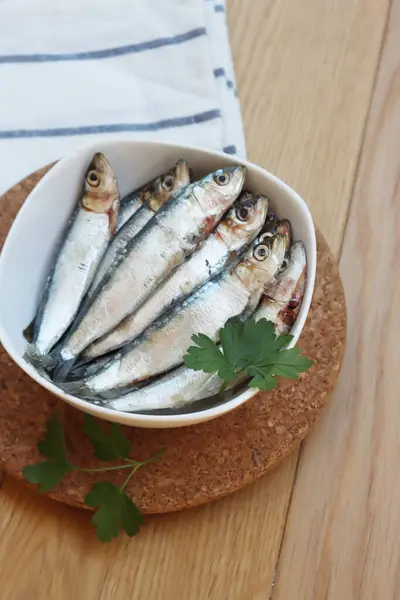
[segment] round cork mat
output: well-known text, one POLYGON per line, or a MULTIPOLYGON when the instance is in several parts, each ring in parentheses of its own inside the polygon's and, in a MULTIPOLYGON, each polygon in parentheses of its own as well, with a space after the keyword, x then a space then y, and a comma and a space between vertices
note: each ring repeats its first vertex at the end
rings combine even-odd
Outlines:
MULTIPOLYGON (((339 373, 346 337, 346 316, 344 294, 337 266, 323 237, 318 233, 318 261, 316 283, 312 305, 300 343, 303 351, 316 362, 311 370, 296 381, 281 380, 276 391, 260 394, 232 412, 210 422, 178 429, 157 429, 123 428, 132 443, 132 456, 140 460, 150 456, 163 446, 167 449, 158 461, 141 469, 129 483, 127 490, 144 513, 163 513, 196 506, 220 498, 245 486, 267 472, 297 447, 326 405, 339 373)), ((58 399, 35 383, 13 363, 4 350, 0 348, 0 463, 8 474, 23 480, 21 469, 28 464, 43 460, 35 446, 43 436, 47 419, 57 411, 61 414, 71 461, 81 466, 92 467, 98 465, 93 456, 91 444, 81 432, 82 413, 58 399)), ((31 190, 48 169, 42 169, 11 189, 0 201, 0 248, 18 210, 31 190)), ((57 501, 84 508, 84 498, 94 482, 99 481, 99 475, 73 472, 49 495, 57 501)), ((113 471, 101 475, 101 479, 121 483, 126 472, 113 471)))

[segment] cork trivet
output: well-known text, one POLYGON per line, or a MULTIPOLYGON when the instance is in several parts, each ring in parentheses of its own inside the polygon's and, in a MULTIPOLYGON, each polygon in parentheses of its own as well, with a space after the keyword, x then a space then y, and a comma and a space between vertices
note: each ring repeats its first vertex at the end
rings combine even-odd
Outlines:
MULTIPOLYGON (((144 513, 163 513, 196 506, 220 498, 245 486, 267 472, 297 447, 326 405, 339 373, 345 341, 346 321, 344 294, 337 266, 323 237, 318 233, 318 259, 316 283, 312 306, 300 342, 302 349, 316 364, 297 381, 281 380, 277 391, 260 394, 229 414, 203 424, 177 429, 154 430, 123 427, 132 444, 132 457, 139 459, 149 457, 162 446, 167 450, 157 463, 151 464, 139 471, 126 488, 144 513)), ((96 466, 90 443, 81 432, 82 413, 53 396, 34 382, 0 348, 0 460, 7 473, 22 480, 21 470, 25 465, 41 460, 36 445, 43 435, 46 421, 55 411, 59 411, 63 420, 72 462, 81 466, 96 466)), ((44 174, 44 169, 30 176, 7 193, 0 201, 0 244, 2 244, 14 217, 29 192, 44 174)), ((99 480, 99 474, 87 474, 74 472, 63 480, 56 490, 49 494, 52 498, 70 505, 84 507, 84 497, 94 482, 99 480)), ((102 480, 121 482, 125 472, 102 473, 102 480)))

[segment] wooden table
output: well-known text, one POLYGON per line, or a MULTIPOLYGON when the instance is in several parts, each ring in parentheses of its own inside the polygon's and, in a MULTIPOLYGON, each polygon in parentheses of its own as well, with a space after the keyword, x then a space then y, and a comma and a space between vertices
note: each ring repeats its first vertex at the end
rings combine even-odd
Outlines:
POLYGON ((398 314, 400 299, 400 0, 229 0, 228 15, 250 159, 287 180, 306 200, 339 261, 346 291, 349 322, 348 343, 342 375, 331 405, 298 454, 292 455, 278 470, 237 494, 207 507, 172 515, 151 518, 137 539, 122 538, 105 546, 96 541, 87 514, 52 502, 6 478, 0 491, 0 600, 230 600, 398 600, 400 596, 400 485, 398 481, 400 449, 400 321, 398 314))

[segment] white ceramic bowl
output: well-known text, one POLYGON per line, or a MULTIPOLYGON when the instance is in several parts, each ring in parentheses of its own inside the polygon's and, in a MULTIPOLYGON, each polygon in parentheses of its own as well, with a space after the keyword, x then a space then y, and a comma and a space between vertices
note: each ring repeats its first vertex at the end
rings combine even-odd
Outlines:
POLYGON ((58 241, 79 195, 85 171, 94 152, 101 151, 106 155, 117 175, 121 196, 166 170, 179 158, 184 157, 193 169, 197 177, 227 165, 244 164, 248 170, 245 187, 257 193, 264 193, 270 199, 270 209, 291 222, 294 240, 303 240, 306 249, 308 270, 307 286, 302 306, 292 332, 294 336, 293 345, 298 340, 308 314, 314 286, 316 266, 316 245, 315 232, 311 215, 304 201, 286 184, 263 169, 245 161, 241 161, 225 154, 187 146, 126 140, 122 141, 111 140, 94 143, 63 159, 44 177, 28 197, 15 220, 6 240, 0 258, 0 340, 9 355, 30 377, 65 401, 84 411, 103 419, 133 426, 161 428, 184 426, 208 420, 228 412, 242 404, 256 394, 255 389, 247 389, 225 402, 200 408, 200 404, 194 404, 183 414, 147 414, 125 413, 100 407, 65 393, 38 373, 23 357, 26 345, 22 332, 34 317, 58 241))

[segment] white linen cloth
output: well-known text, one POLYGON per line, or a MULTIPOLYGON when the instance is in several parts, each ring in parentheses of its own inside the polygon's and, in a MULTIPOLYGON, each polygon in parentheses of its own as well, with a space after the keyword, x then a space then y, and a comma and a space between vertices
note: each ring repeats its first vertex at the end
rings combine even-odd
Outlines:
POLYGON ((0 194, 29 173, 67 154, 89 140, 111 137, 153 139, 185 143, 245 156, 245 146, 226 21, 226 7, 223 0, 0 0, 0 194))

